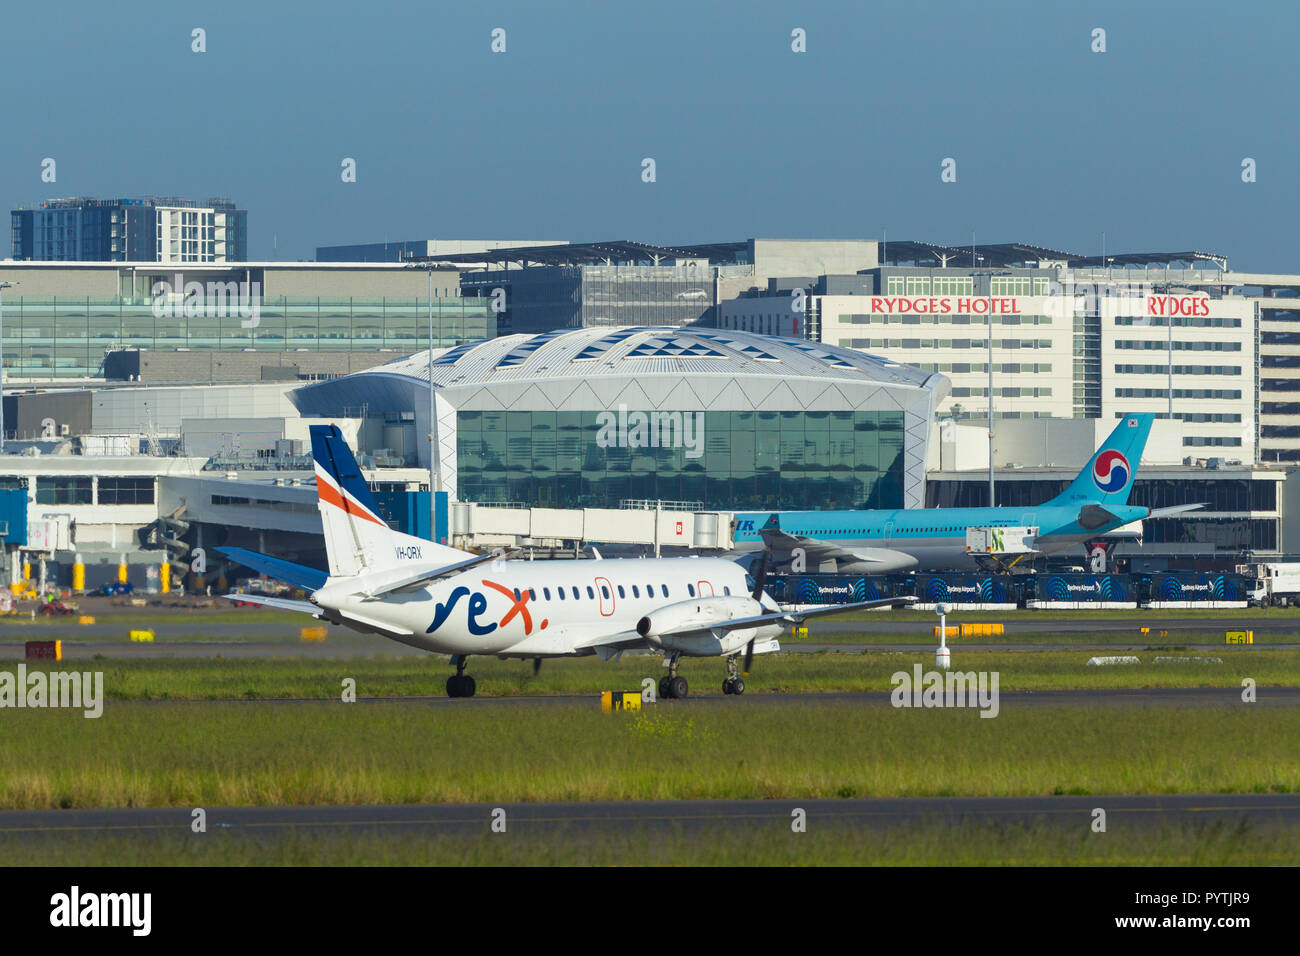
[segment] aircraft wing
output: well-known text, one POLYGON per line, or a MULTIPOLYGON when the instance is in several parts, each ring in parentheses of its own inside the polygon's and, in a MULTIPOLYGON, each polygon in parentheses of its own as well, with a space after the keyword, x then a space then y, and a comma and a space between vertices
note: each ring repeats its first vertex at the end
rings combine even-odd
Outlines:
POLYGON ((820 539, 790 535, 784 532, 772 532, 764 531, 763 540, 777 553, 787 553, 797 548, 803 550, 808 567, 815 568, 825 561, 833 560, 838 563, 877 564, 884 566, 881 570, 892 570, 900 564, 900 559, 908 558, 904 553, 888 549, 851 549, 820 539))
POLYGON ((574 648, 592 648, 600 646, 620 647, 626 649, 636 646, 649 646, 647 641, 635 629, 596 636, 575 642, 574 648))
POLYGON ((257 604, 279 609, 308 613, 317 618, 322 617, 322 609, 316 605, 306 601, 299 601, 256 594, 238 593, 231 593, 220 596, 226 599, 237 602, 257 604))
POLYGON ((747 628, 769 623, 801 623, 808 618, 856 610, 896 607, 913 603, 917 600, 911 595, 883 599, 817 607, 799 611, 777 611, 764 614, 693 625, 675 630, 662 632, 663 636, 731 630, 741 628, 747 628))
POLYGON ((854 610, 868 610, 886 607, 898 607, 913 604, 917 599, 912 596, 902 596, 836 605, 829 605, 811 608, 795 612, 788 612, 785 616, 790 623, 801 623, 808 618, 854 610))
POLYGON ((594 637, 575 643, 574 649, 592 649, 601 660, 606 661, 626 650, 646 649, 651 646, 647 640, 634 630, 630 630, 594 637))

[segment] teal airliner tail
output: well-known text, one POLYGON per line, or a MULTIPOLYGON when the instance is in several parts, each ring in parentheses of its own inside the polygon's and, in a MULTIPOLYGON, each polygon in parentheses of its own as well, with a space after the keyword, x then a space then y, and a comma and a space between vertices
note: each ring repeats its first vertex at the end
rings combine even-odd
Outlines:
POLYGON ((1065 491, 1049 501, 1046 505, 1068 505, 1082 502, 1121 505, 1127 502, 1154 417, 1154 413, 1135 413, 1122 416, 1111 434, 1065 491))

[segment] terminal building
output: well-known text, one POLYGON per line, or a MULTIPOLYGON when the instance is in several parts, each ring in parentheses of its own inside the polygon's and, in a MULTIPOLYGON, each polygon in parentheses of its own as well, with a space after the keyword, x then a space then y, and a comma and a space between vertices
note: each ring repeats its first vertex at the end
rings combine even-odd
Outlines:
POLYGON ((316 247, 316 262, 369 263, 398 263, 412 260, 435 261, 441 256, 471 257, 468 261, 473 266, 485 268, 496 261, 493 257, 495 250, 540 246, 558 246, 566 244, 564 240, 426 240, 390 241, 316 247), (472 258, 473 253, 482 256, 476 262, 472 258))
POLYGON ((73 553, 110 568, 232 543, 317 563, 319 521, 305 439, 308 424, 329 419, 344 427, 391 523, 414 534, 450 535, 456 545, 575 550, 584 542, 726 548, 726 516, 733 511, 985 505, 991 337, 997 504, 1031 505, 1060 491, 1121 413, 1147 410, 1159 415, 1132 499, 1155 507, 1204 501, 1204 510, 1152 521, 1116 548, 1116 557, 1177 567, 1300 554, 1300 398, 1300 276, 1231 272, 1221 257, 1197 253, 1091 258, 1025 246, 981 246, 972 251, 918 243, 757 239, 690 246, 424 241, 388 251, 343 247, 368 261, 299 263, 0 262, 3 297, 6 449, 0 460, 0 534, 6 545, 68 564, 73 553), (27 522, 54 522, 30 541, 10 498, 24 498, 27 522))
MULTIPOLYGON (((360 408, 405 432, 404 447, 421 447, 415 436, 430 434, 430 371, 434 384, 438 482, 455 500, 552 508, 615 507, 626 501, 690 502, 696 508, 892 508, 921 506, 924 496, 924 465, 934 411, 949 387, 945 377, 838 347, 707 328, 623 327, 559 330, 533 335, 517 334, 456 347, 430 358, 427 351, 355 374, 297 388, 290 397, 303 415, 321 418, 360 408)), ((429 467, 428 445, 420 448, 420 463, 429 467)))
POLYGON ((767 282, 768 277, 817 275, 829 271, 855 271, 876 266, 876 243, 866 240, 812 240, 752 239, 673 247, 626 241, 504 248, 493 251, 494 260, 484 263, 481 252, 429 255, 416 261, 462 269, 461 284, 467 295, 500 296, 504 302, 498 334, 542 332, 585 327, 716 325, 717 304, 767 282))
POLYGON ((110 380, 189 383, 312 379, 342 374, 429 346, 431 320, 435 347, 447 347, 496 335, 496 317, 488 300, 461 296, 456 271, 415 269, 399 264, 248 262, 235 265, 195 265, 0 261, 0 281, 14 284, 3 291, 3 357, 7 381, 110 380))

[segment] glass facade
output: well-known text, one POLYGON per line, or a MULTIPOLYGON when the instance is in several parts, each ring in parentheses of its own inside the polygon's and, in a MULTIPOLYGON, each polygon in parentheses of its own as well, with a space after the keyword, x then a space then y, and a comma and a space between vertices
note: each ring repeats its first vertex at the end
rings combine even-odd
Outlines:
POLYGON ((462 411, 458 413, 458 496, 461 501, 514 502, 543 507, 617 507, 627 498, 702 502, 705 508, 726 510, 903 508, 903 413, 895 411, 817 412, 752 411, 683 413, 702 423, 702 434, 686 428, 677 447, 627 447, 640 441, 629 428, 615 446, 603 447, 601 412, 498 412, 462 411))
MULTIPOLYGON (((181 303, 157 316, 152 301, 127 298, 48 297, 43 298, 6 295, 3 299, 3 355, 6 374, 13 377, 92 377, 99 374, 106 350, 125 348, 164 350, 368 351, 382 349, 410 352, 428 347, 428 298, 315 298, 269 297, 262 299, 256 327, 243 328, 246 319, 232 303, 225 317, 185 316, 181 303)), ((487 299, 451 297, 433 299, 435 347, 445 347, 496 336, 496 322, 487 299)))
MULTIPOLYGON (((1253 480, 1246 478, 1227 478, 1191 480, 1183 478, 1138 478, 1134 483, 1128 503, 1155 509, 1182 505, 1191 501, 1206 502, 1205 512, 1276 511, 1278 504, 1278 482, 1271 480, 1253 480)), ((987 477, 975 479, 931 479, 926 485, 926 508, 952 508, 985 507, 988 502, 987 477)), ((999 478, 995 483, 997 506, 1033 508, 1064 492, 1069 480, 1016 481, 999 478)), ((1201 520, 1195 516, 1171 520, 1178 522, 1201 520)))
POLYGON ((682 326, 699 320, 712 306, 712 269, 683 266, 560 266, 462 274, 461 288, 489 298, 496 287, 506 290, 500 333, 534 333, 567 328, 617 326, 682 326))

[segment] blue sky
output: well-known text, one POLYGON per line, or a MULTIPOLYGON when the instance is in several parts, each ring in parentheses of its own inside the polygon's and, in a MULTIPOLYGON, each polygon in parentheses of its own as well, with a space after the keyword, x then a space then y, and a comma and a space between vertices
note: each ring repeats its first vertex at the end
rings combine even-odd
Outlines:
POLYGON ((1288 3, 1062 3, 604 2, 442 3, 141 0, 8 5, 0 41, 0 197, 6 209, 56 196, 230 195, 250 210, 250 257, 312 259, 316 245, 422 238, 634 239, 667 244, 767 237, 922 239, 950 243, 1021 241, 1095 255, 1104 230, 1109 252, 1198 249, 1225 254, 1240 269, 1300 271, 1291 228, 1300 195, 1300 91, 1293 52, 1300 6, 1288 3), (357 183, 340 181, 342 158, 357 159, 357 183), (207 30, 207 53, 190 52, 193 27, 207 30), (957 183, 939 181, 944 157, 957 160, 957 183), (58 182, 41 182, 40 162, 56 158, 58 182), (1091 53, 1091 30, 1106 29, 1107 53, 1091 53), (1256 159, 1258 182, 1241 182, 1242 158, 1256 159), (642 158, 656 159, 657 183, 641 182, 642 158), (794 27, 807 31, 807 53, 790 52, 794 27), (494 27, 506 29, 506 53, 489 50, 494 27))

